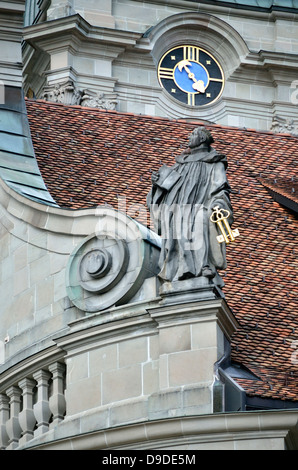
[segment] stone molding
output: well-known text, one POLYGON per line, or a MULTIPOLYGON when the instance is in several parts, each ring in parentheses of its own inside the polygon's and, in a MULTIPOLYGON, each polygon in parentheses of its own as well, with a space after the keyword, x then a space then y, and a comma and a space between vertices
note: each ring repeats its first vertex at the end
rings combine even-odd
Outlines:
POLYGON ((111 49, 115 58, 126 47, 130 47, 134 46, 142 35, 138 33, 113 29, 90 25, 79 13, 73 15, 60 18, 47 22, 41 23, 24 28, 24 40, 33 46, 40 47, 48 52, 54 51, 56 48, 60 49, 61 44, 66 45, 71 42, 73 47, 78 47, 79 44, 76 41, 72 42, 75 38, 93 43, 104 44, 108 43, 110 46, 114 46, 114 49, 111 49), (60 35, 59 41, 57 42, 57 35, 60 35))
POLYGON ((164 52, 169 48, 184 42, 191 41, 192 44, 208 49, 209 52, 215 54, 216 57, 224 67, 226 76, 228 70, 235 68, 242 58, 249 54, 249 50, 245 42, 238 32, 231 26, 227 22, 206 13, 193 13, 181 13, 173 15, 163 20, 150 30, 147 36, 150 42, 153 57, 156 63, 164 52), (228 63, 226 63, 228 57, 228 63))
POLYGON ((87 418, 87 416, 76 417, 76 423, 64 422, 64 426, 73 427, 73 433, 70 437, 64 438, 54 430, 50 431, 51 440, 47 440, 46 436, 31 441, 24 448, 29 449, 52 450, 130 450, 162 449, 169 450, 209 450, 213 449, 238 450, 249 450, 253 449, 268 450, 285 450, 286 445, 289 450, 297 449, 298 442, 297 427, 298 411, 278 411, 219 414, 200 416, 191 416, 137 423, 126 426, 119 426, 82 435, 74 430, 79 428, 87 418))
POLYGON ((198 302, 191 302, 182 304, 166 305, 150 309, 149 311, 152 317, 158 324, 160 328, 176 325, 179 322, 184 324, 193 323, 199 323, 207 321, 216 321, 228 340, 230 340, 232 335, 239 326, 238 322, 230 310, 225 300, 223 299, 216 299, 212 300, 202 300, 198 302))

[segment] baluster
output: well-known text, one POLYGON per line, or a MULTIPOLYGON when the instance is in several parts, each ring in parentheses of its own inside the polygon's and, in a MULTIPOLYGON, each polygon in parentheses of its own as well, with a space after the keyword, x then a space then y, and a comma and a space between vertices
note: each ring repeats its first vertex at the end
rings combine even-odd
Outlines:
POLYGON ((0 396, 0 450, 4 450, 7 446, 9 442, 9 437, 7 433, 6 426, 6 424, 9 418, 9 399, 5 394, 1 393, 0 396))
POLYGON ((35 426, 36 421, 33 409, 33 390, 35 386, 35 381, 30 379, 26 378, 17 383, 23 392, 23 409, 19 416, 19 422, 22 429, 22 436, 19 442, 19 446, 20 445, 24 444, 33 438, 34 434, 33 430, 35 426))
POLYGON ((49 406, 48 395, 48 382, 51 376, 49 372, 41 370, 33 374, 33 378, 37 381, 37 403, 35 403, 33 408, 35 417, 37 422, 37 428, 34 432, 34 436, 38 436, 48 431, 49 429, 49 421, 51 414, 49 406))
POLYGON ((21 390, 15 386, 11 386, 6 390, 6 394, 10 397, 10 419, 7 421, 6 426, 7 433, 9 437, 9 446, 6 448, 10 450, 17 448, 20 436, 21 436, 22 430, 19 423, 19 415, 21 408, 21 390))
POLYGON ((53 385, 52 383, 53 391, 51 398, 50 396, 49 403, 50 409, 53 415, 53 421, 50 425, 50 429, 55 426, 64 419, 64 415, 66 408, 66 403, 64 393, 64 383, 65 365, 57 362, 49 366, 49 370, 52 374, 53 385))

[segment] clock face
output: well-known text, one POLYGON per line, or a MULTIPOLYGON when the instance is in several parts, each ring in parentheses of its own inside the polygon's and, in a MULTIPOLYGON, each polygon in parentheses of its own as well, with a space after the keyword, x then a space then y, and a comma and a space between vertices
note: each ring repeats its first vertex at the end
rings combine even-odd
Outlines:
POLYGON ((161 59, 158 66, 158 77, 160 85, 175 99, 185 104, 192 106, 199 106, 208 105, 215 102, 221 96, 224 86, 224 76, 222 68, 213 56, 206 51, 197 46, 183 45, 174 48, 165 53, 161 59))

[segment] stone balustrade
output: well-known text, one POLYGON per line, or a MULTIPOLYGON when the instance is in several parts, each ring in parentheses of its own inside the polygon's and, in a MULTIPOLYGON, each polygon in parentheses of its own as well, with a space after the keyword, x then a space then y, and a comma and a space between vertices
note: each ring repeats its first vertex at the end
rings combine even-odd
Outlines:
POLYGON ((41 368, 23 378, 18 378, 17 382, 11 385, 5 390, 0 393, 0 450, 13 450, 25 444, 32 439, 45 433, 54 427, 64 419, 66 408, 66 403, 64 394, 66 369, 64 362, 55 362, 46 367, 41 368))

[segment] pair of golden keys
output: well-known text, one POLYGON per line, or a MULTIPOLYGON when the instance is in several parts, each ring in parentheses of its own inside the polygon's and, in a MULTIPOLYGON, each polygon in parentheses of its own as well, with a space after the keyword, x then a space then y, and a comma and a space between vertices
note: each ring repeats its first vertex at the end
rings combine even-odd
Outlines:
POLYGON ((222 234, 216 237, 219 243, 227 242, 225 243, 228 244, 234 241, 236 237, 240 236, 239 230, 237 229, 232 230, 229 224, 227 219, 228 219, 231 213, 227 210, 223 209, 218 206, 213 208, 213 212, 210 218, 212 222, 217 224, 222 234))

